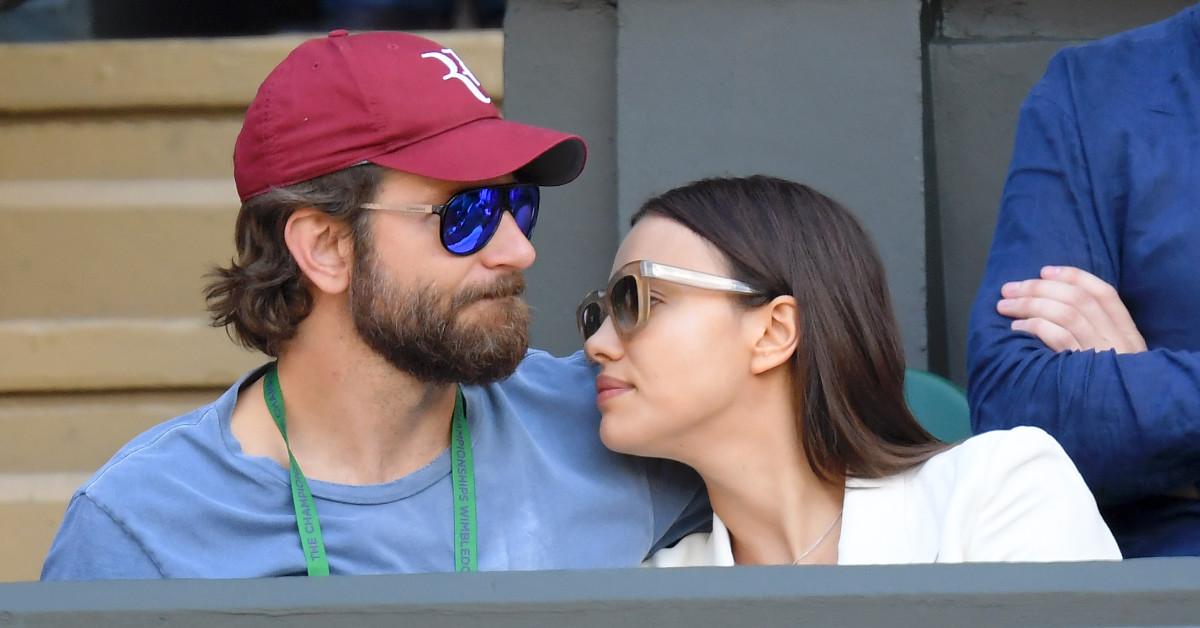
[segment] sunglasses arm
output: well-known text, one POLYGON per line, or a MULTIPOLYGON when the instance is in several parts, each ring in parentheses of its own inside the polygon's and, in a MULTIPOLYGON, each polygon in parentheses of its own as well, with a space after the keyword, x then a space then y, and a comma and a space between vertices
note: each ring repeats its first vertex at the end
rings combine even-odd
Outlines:
POLYGON ((745 294, 760 294, 760 291, 740 281, 696 271, 645 261, 641 268, 643 276, 660 279, 697 288, 745 294))
POLYGON ((359 206, 363 209, 375 211, 381 211, 402 212, 440 215, 445 209, 446 205, 424 204, 409 204, 397 206, 391 206, 375 203, 366 203, 359 206))

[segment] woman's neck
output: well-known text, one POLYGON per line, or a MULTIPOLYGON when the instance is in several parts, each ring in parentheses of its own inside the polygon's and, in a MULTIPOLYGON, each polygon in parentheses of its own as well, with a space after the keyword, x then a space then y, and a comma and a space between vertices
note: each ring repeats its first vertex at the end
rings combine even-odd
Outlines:
POLYGON ((735 559, 738 564, 789 564, 798 560, 805 563, 836 563, 840 523, 835 521, 841 513, 845 489, 841 477, 831 483, 821 480, 811 468, 805 456, 789 391, 779 394, 757 394, 746 397, 754 402, 733 406, 729 416, 708 423, 719 430, 726 425, 725 433, 705 435, 706 444, 693 444, 690 450, 700 453, 688 462, 705 480, 714 511, 729 530, 735 559))

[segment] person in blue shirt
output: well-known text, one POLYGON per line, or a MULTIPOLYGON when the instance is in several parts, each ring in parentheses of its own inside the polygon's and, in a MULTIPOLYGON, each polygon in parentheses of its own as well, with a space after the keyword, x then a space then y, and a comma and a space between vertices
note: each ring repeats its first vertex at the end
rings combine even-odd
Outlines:
POLYGON ((523 271, 535 260, 530 238, 539 214, 539 185, 565 185, 584 168, 585 144, 577 137, 501 119, 480 83, 452 50, 410 34, 336 32, 300 45, 265 80, 249 108, 234 150, 234 174, 242 204, 236 227, 237 256, 215 272, 206 294, 214 320, 243 344, 277 359, 245 375, 214 402, 149 430, 125 446, 75 494, 44 565, 42 579, 201 578, 633 566, 710 518, 699 478, 679 465, 612 454, 599 441, 594 369, 580 353, 563 359, 527 349, 529 311, 522 299, 523 271))
POLYGON ((1200 7, 1191 7, 1168 20, 1058 53, 1022 106, 1013 155, 986 272, 972 312, 968 350, 969 392, 976 432, 1033 424, 1058 438, 1093 490, 1125 556, 1200 555, 1200 335, 1200 119, 1200 7))

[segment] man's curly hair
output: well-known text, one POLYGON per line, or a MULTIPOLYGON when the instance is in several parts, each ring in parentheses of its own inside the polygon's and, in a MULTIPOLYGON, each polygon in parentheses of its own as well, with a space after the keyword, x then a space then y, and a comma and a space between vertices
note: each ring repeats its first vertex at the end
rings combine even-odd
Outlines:
POLYGON ((363 164, 281 188, 275 188, 245 201, 241 207, 235 227, 236 256, 227 267, 216 267, 207 276, 210 280, 204 292, 213 327, 225 327, 231 338, 246 347, 277 358, 283 344, 295 335, 298 325, 310 312, 313 301, 304 277, 286 245, 284 229, 292 213, 304 207, 313 207, 341 220, 349 226, 356 246, 369 235, 369 212, 360 205, 373 201, 384 170, 379 166, 363 164))

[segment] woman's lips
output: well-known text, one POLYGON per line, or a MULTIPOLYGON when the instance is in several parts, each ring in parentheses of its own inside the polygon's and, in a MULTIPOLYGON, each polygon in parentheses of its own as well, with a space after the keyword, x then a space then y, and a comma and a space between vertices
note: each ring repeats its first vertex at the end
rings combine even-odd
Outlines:
POLYGON ((599 375, 596 380, 597 397, 596 400, 598 406, 608 400, 630 391, 634 388, 631 385, 617 378, 605 375, 599 375))

